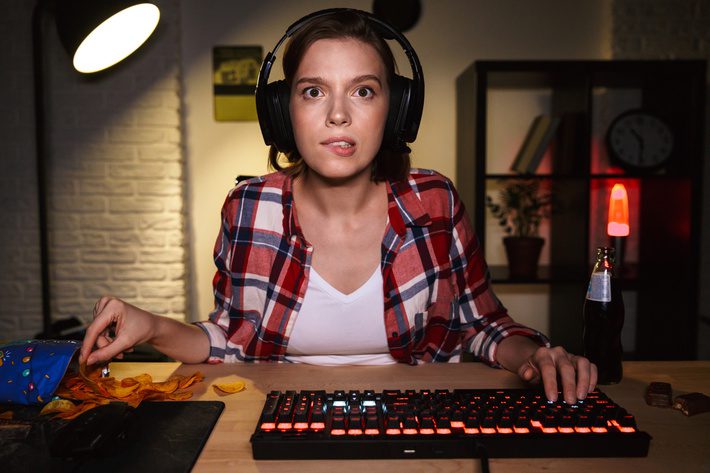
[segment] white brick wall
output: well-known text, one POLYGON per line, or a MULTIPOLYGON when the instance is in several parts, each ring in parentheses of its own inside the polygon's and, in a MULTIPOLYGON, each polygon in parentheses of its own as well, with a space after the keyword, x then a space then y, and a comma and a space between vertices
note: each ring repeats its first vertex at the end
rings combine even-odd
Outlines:
MULTIPOLYGON (((160 0, 161 22, 158 33, 140 53, 100 76, 88 78, 75 73, 51 23, 47 32, 47 117, 49 166, 48 179, 52 309, 54 319, 75 315, 89 318, 97 297, 111 293, 143 308, 180 319, 185 319, 187 259, 185 235, 183 156, 181 134, 179 36, 179 0, 160 0)), ((41 330, 41 301, 36 188, 32 81, 31 18, 34 1, 6 0, 0 4, 0 35, 5 45, 0 51, 0 294, 0 340, 33 336, 41 330)))
POLYGON ((706 58, 710 57, 710 3, 706 0, 615 0, 612 7, 613 17, 613 40, 612 49, 614 57, 620 59, 675 59, 706 58))
MULTIPOLYGON (((612 49, 614 57, 620 59, 704 59, 710 61, 710 1, 706 0, 615 0, 613 6, 613 40, 612 49)), ((700 314, 704 321, 699 324, 698 339, 698 357, 704 359, 710 359, 710 311, 710 294, 707 290, 710 285, 710 108, 708 102, 710 91, 710 85, 706 90, 705 153, 703 176, 703 190, 701 252, 701 275, 699 283, 700 295, 700 314)), ((707 77, 710 81, 710 62, 707 77)))

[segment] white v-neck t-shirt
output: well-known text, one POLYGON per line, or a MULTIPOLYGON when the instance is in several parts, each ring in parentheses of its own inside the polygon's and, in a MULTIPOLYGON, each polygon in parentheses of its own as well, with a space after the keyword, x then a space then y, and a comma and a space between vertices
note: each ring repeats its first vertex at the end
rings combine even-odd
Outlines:
POLYGON ((392 364, 397 362, 389 353, 384 322, 384 303, 382 274, 379 265, 368 280, 359 288, 349 294, 345 294, 334 288, 311 267, 309 279, 302 305, 289 338, 286 359, 292 362, 326 365, 339 365, 348 364, 371 365, 392 364))

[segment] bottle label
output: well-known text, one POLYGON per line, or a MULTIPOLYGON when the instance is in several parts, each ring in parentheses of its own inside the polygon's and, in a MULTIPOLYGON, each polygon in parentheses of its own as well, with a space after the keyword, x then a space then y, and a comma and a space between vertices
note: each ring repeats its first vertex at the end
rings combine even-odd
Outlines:
POLYGON ((586 299, 589 300, 603 302, 609 302, 612 300, 611 293, 611 278, 609 273, 592 273, 587 292, 586 299))

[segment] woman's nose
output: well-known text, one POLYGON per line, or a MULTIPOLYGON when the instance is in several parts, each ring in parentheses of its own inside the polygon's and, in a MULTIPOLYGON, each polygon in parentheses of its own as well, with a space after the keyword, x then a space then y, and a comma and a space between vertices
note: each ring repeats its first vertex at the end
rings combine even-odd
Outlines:
POLYGON ((341 126, 350 124, 350 114, 348 108, 347 99, 338 97, 333 97, 328 110, 327 121, 327 126, 341 126))

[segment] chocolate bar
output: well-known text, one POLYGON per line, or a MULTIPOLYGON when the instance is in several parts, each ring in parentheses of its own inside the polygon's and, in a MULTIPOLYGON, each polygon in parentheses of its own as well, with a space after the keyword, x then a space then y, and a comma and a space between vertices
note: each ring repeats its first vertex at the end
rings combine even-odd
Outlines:
POLYGON ((646 403, 651 406, 660 407, 670 407, 672 402, 672 389, 670 383, 662 382, 651 382, 647 388, 645 396, 646 403))
POLYGON ((679 410, 687 416, 691 416, 709 411, 710 411, 710 397, 702 393, 696 392, 678 396, 674 399, 673 408, 679 410))

